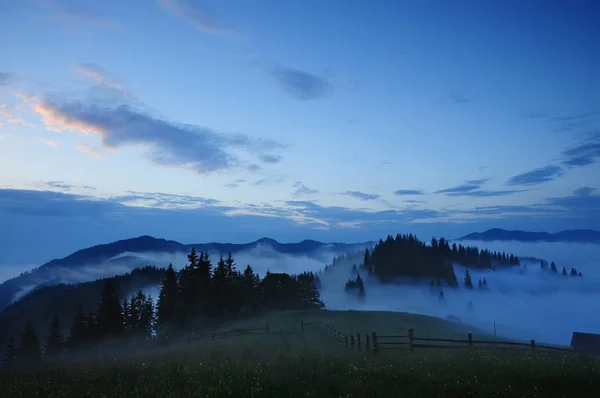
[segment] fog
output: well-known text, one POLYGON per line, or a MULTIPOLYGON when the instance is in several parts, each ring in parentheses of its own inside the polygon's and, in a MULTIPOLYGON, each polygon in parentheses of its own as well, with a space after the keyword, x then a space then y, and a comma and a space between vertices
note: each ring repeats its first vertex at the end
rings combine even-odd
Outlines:
MULTIPOLYGON (((596 315, 600 308, 600 245, 571 243, 470 242, 460 242, 464 245, 471 245, 515 254, 521 257, 534 257, 556 262, 559 270, 558 275, 540 269, 538 261, 523 261, 521 266, 482 271, 470 270, 475 289, 471 290, 462 287, 465 268, 455 264, 455 272, 462 285, 457 289, 444 288, 445 300, 441 305, 436 292, 430 292, 429 281, 381 285, 376 279, 362 275, 365 280, 366 296, 363 301, 344 292, 344 284, 351 276, 352 261, 335 268, 332 273, 323 273, 321 295, 328 309, 383 310, 410 312, 445 317, 452 315, 491 334, 495 323, 497 336, 509 338, 568 345, 573 331, 600 333, 600 318, 596 315), (569 273, 572 267, 583 273, 583 278, 559 275, 563 265, 569 273), (478 290, 477 281, 484 278, 488 281, 488 290, 478 290), (474 311, 468 311, 468 301, 473 303, 474 311)), ((123 253, 103 263, 74 268, 40 268, 19 279, 17 284, 13 284, 16 299, 42 284, 77 283, 126 273, 137 267, 148 265, 166 267, 171 262, 178 271, 187 263, 187 253, 123 253)), ((253 249, 233 254, 238 269, 242 272, 248 263, 262 278, 267 270, 292 274, 307 271, 319 272, 338 252, 322 251, 301 255, 279 254, 266 243, 253 249)), ((23 270, 22 266, 2 268, 2 278, 23 270)), ((145 293, 157 299, 159 286, 144 289, 145 293)), ((213 266, 217 263, 220 253, 209 253, 213 266)), ((360 254, 354 261, 358 265, 363 258, 360 254)))
POLYGON ((567 243, 460 242, 464 245, 470 245, 513 253, 521 257, 530 256, 556 262, 559 271, 558 275, 548 270, 541 270, 539 262, 522 261, 522 266, 482 271, 470 270, 475 289, 470 290, 461 286, 466 268, 455 265, 455 272, 461 285, 458 289, 444 288, 445 299, 442 305, 439 301, 437 292, 432 293, 427 280, 420 284, 411 284, 383 285, 373 278, 364 275, 366 295, 363 301, 344 293, 344 282, 351 277, 351 262, 322 277, 322 297, 328 309, 349 309, 401 311, 445 317, 452 315, 493 335, 495 321, 497 335, 513 339, 527 340, 534 339, 539 342, 568 345, 573 331, 600 333, 600 318, 596 314, 600 307, 600 245, 567 243), (583 277, 562 276, 560 272, 565 265, 569 273, 572 266, 583 273, 583 277), (478 280, 485 277, 488 283, 488 290, 477 289, 478 280), (468 301, 473 303, 474 312, 468 310, 468 301))
MULTIPOLYGON (((33 268, 29 266, 10 267, 0 266, 0 277, 5 276, 7 280, 24 272, 24 274, 4 285, 0 289, 11 289, 12 301, 21 299, 25 295, 35 289, 45 285, 55 285, 61 283, 80 283, 127 273, 136 268, 151 265, 165 268, 172 263, 175 269, 179 270, 187 264, 187 253, 182 252, 172 253, 148 252, 141 253, 125 252, 103 262, 76 267, 43 267, 33 268)), ((262 278, 268 269, 272 272, 298 273, 304 271, 312 271, 317 272, 339 252, 328 250, 322 250, 300 255, 294 255, 282 254, 276 251, 268 244, 258 244, 255 248, 233 254, 236 265, 239 270, 243 271, 248 263, 262 278)), ((215 252, 208 252, 214 268, 217 263, 221 253, 215 252)), ((157 293, 151 295, 156 299, 157 293)))

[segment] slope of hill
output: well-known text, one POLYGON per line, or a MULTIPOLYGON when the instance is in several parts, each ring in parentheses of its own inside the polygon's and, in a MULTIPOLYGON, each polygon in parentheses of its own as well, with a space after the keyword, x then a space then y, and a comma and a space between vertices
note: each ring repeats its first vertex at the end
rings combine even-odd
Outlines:
POLYGON ((544 242, 567 242, 590 243, 596 243, 600 244, 600 231, 590 230, 566 230, 553 234, 545 232, 532 232, 517 230, 507 230, 495 228, 479 233, 478 232, 465 235, 457 240, 497 241, 544 242))
POLYGON ((77 251, 64 258, 51 260, 37 268, 6 281, 0 285, 0 309, 32 290, 46 285, 54 285, 60 283, 75 283, 130 272, 132 269, 149 265, 167 266, 170 261, 165 259, 166 264, 153 264, 146 257, 134 255, 151 253, 162 254, 187 254, 193 246, 199 251, 206 251, 212 254, 225 254, 229 252, 233 254, 259 248, 265 248, 279 254, 311 256, 320 252, 341 253, 358 248, 363 248, 372 244, 371 242, 351 244, 341 243, 327 243, 311 240, 307 240, 297 243, 281 243, 269 238, 263 238, 254 242, 239 244, 214 242, 195 244, 186 244, 145 235, 138 237, 95 246, 77 251))
MULTIPOLYGON (((65 334, 67 334, 80 305, 86 315, 95 310, 99 299, 104 279, 72 285, 62 284, 57 284, 49 286, 44 286, 26 295, 22 299, 0 311, 0 347, 3 347, 10 336, 18 338, 27 321, 32 321, 41 338, 45 338, 45 333, 55 312, 59 314, 65 334)), ((154 288, 161 283, 165 273, 163 268, 145 267, 140 269, 136 269, 129 273, 111 278, 119 292, 125 297, 133 293, 139 289, 154 288)))

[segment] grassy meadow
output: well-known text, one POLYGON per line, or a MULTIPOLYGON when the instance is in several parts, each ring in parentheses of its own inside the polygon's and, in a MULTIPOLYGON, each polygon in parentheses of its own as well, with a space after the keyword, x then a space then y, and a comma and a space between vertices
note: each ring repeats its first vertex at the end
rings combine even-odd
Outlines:
POLYGON ((331 339, 321 328, 307 328, 302 334, 299 321, 321 321, 346 334, 365 333, 375 331, 379 334, 404 334, 408 328, 413 328, 416 335, 435 337, 464 338, 470 330, 475 338, 479 334, 466 326, 431 317, 403 313, 342 311, 307 311, 275 313, 222 325, 221 330, 256 328, 269 324, 269 332, 211 340, 207 339, 181 343, 127 357, 109 356, 105 360, 87 364, 53 366, 26 373, 0 372, 0 397, 315 397, 569 397, 600 396, 600 359, 568 353, 534 353, 530 350, 448 349, 418 349, 413 353, 402 351, 387 351, 376 354, 349 349, 331 339))

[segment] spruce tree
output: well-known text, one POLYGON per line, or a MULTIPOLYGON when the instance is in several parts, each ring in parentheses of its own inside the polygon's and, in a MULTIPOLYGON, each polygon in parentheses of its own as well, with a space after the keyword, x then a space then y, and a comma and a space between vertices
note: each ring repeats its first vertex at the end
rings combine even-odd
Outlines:
POLYGON ((9 369, 10 369, 16 364, 17 358, 17 349, 14 338, 11 336, 9 339, 8 345, 3 359, 3 364, 9 369))
POLYGON ((82 307, 80 305, 78 312, 75 317, 72 325, 70 330, 69 337, 67 342, 67 346, 68 352, 75 352, 82 349, 87 342, 88 338, 88 328, 86 320, 86 316, 84 315, 82 307))
POLYGON ((17 351, 17 357, 18 363, 26 366, 31 365, 38 365, 41 361, 42 358, 40 344, 37 334, 31 322, 28 322, 23 330, 19 347, 17 351))
POLYGON ((566 267, 563 267, 562 271, 562 275, 564 276, 567 276, 567 272, 566 267))
POLYGON ((557 270, 556 263, 555 265, 554 261, 552 261, 550 266, 551 270, 551 271, 555 272, 559 272, 557 270))
POLYGON ((464 283, 465 287, 469 288, 473 288, 473 286, 470 274, 468 269, 466 269, 464 280, 464 283))
POLYGON ((157 304, 157 329, 159 336, 162 335, 168 334, 168 329, 176 324, 178 320, 179 302, 179 289, 177 280, 177 276, 173 268, 172 264, 170 264, 166 272, 161 288, 157 304))
POLYGON ((110 279, 106 279, 103 288, 99 304, 96 313, 97 318, 96 323, 99 337, 117 338, 122 336, 124 332, 124 324, 122 314, 121 302, 113 283, 110 279))
POLYGON ((65 342, 60 324, 58 313, 55 312, 51 322, 50 326, 46 340, 45 351, 45 357, 49 359, 54 360, 60 358, 63 354, 65 346, 65 342))

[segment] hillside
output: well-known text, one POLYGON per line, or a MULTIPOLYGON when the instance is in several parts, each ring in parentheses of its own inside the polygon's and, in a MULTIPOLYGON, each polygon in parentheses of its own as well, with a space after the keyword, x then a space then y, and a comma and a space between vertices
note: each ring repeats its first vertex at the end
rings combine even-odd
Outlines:
MULTIPOLYGON (((52 260, 33 270, 6 281, 0 285, 0 310, 19 297, 23 290, 61 283, 81 282, 81 280, 70 279, 69 275, 73 274, 80 278, 82 276, 77 271, 87 266, 92 267, 92 272, 113 272, 104 270, 116 270, 112 275, 125 273, 137 268, 149 265, 149 260, 143 257, 136 257, 135 254, 178 254, 187 255, 192 247, 199 251, 209 252, 213 255, 232 253, 233 254, 263 247, 280 254, 312 256, 320 252, 342 253, 357 248, 364 248, 372 242, 350 244, 344 243, 326 243, 307 239, 297 243, 282 243, 269 238, 263 238, 253 242, 240 244, 212 242, 208 243, 186 244, 149 236, 139 237, 95 246, 77 251, 64 258, 52 260)), ((170 261, 166 260, 164 264, 151 264, 166 267, 170 261)))
MULTIPOLYGON (((3 347, 10 336, 17 338, 28 321, 32 321, 36 330, 45 333, 54 313, 57 312, 63 321, 62 327, 66 336, 80 305, 85 314, 95 311, 105 279, 71 285, 63 284, 43 287, 25 296, 15 303, 4 308, 0 313, 0 347, 3 347)), ((129 295, 140 289, 150 287, 154 288, 159 285, 164 277, 165 270, 152 267, 146 267, 142 269, 137 269, 127 274, 106 279, 114 281, 116 288, 123 297, 129 295)))
POLYGON ((566 230, 553 234, 545 232, 531 232, 519 230, 506 230, 497 228, 481 232, 471 233, 456 240, 498 241, 542 242, 567 242, 590 243, 595 243, 600 244, 600 231, 590 230, 566 230))

